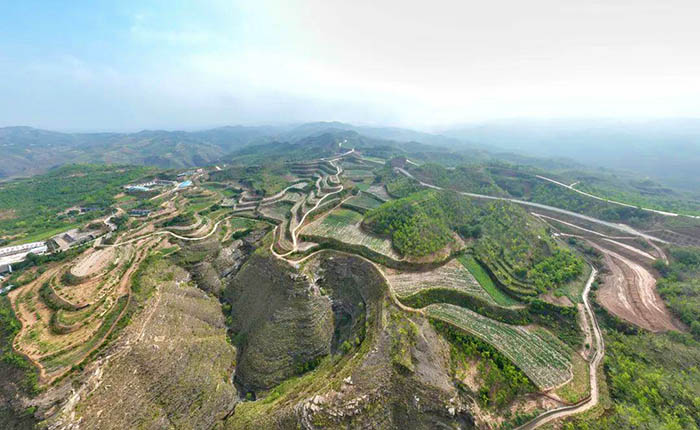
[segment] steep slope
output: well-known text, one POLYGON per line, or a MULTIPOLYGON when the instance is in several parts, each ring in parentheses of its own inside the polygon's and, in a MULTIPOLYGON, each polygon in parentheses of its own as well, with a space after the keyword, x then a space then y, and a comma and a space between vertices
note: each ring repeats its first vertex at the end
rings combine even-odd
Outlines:
POLYGON ((48 422, 50 429, 113 429, 136 428, 150 429, 174 427, 179 428, 211 428, 231 410, 237 401, 237 392, 230 382, 235 364, 235 350, 227 341, 224 319, 219 302, 190 284, 187 272, 164 261, 153 261, 142 271, 138 281, 144 298, 142 311, 137 313, 116 342, 100 357, 86 367, 75 390, 66 393, 65 389, 70 387, 70 380, 45 394, 61 400, 68 400, 58 411, 47 409, 44 414, 51 416, 48 422))
MULTIPOLYGON (((421 318, 411 319, 388 301, 385 281, 374 266, 361 258, 333 252, 324 252, 307 262, 304 270, 312 284, 332 300, 334 328, 332 332, 331 354, 318 362, 314 370, 280 384, 267 393, 259 393, 261 398, 256 401, 240 403, 225 423, 225 429, 362 428, 392 429, 473 428, 473 419, 451 380, 449 369, 449 349, 426 320, 421 318)), ((288 331, 289 325, 280 325, 274 335, 278 341, 304 343, 313 334, 288 331)), ((251 269, 243 268, 241 274, 254 268, 281 271, 280 262, 270 262, 271 257, 250 260, 251 269)), ((282 303, 293 304, 300 299, 294 293, 297 289, 287 282, 287 297, 282 303)), ((260 302, 269 291, 261 272, 259 280, 250 290, 262 288, 260 302)), ((280 278, 275 287, 284 288, 284 281, 280 278)), ((281 300, 277 294, 272 300, 281 300)))
POLYGON ((258 254, 252 256, 233 281, 225 295, 232 305, 233 331, 243 340, 235 379, 248 391, 266 390, 314 363, 319 358, 329 354, 333 330, 331 303, 327 297, 321 296, 320 291, 311 284, 305 276, 297 274, 285 263, 258 254))

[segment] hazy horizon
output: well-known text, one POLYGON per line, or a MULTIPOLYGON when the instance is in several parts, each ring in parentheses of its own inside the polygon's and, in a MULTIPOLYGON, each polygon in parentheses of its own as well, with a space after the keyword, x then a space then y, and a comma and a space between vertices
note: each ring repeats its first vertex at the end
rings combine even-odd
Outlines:
POLYGON ((452 125, 476 124, 500 119, 700 118, 700 57, 696 53, 700 30, 694 21, 700 14, 700 2, 680 0, 664 2, 616 0, 604 2, 510 1, 483 2, 439 1, 428 4, 392 1, 382 3, 325 1, 291 2, 268 0, 257 2, 213 1, 197 2, 127 1, 112 5, 73 1, 69 6, 43 2, 4 3, 0 25, 0 126, 24 125, 59 131, 132 131, 146 129, 193 130, 228 125, 285 124, 335 120, 359 125, 393 126, 432 131, 452 125))

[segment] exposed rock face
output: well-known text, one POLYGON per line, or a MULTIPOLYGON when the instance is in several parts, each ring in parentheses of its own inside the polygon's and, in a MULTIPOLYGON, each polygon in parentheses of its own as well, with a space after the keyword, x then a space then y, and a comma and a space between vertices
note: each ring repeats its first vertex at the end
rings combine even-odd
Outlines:
POLYGON ((258 232, 253 232, 244 238, 223 244, 214 238, 200 242, 182 244, 186 247, 186 253, 193 259, 198 260, 191 267, 190 271, 198 287, 217 296, 221 295, 228 284, 255 249, 257 242, 260 238, 258 232))
POLYGON ((232 306, 233 331, 243 340, 235 379, 247 390, 255 391, 268 389, 307 367, 310 362, 330 353, 330 346, 333 333, 333 317, 330 298, 321 295, 305 275, 299 273, 286 263, 267 256, 253 255, 235 278, 225 294, 232 306))
MULTIPOLYGON (((21 369, 0 358, 0 428, 11 430, 30 429, 34 427, 35 419, 31 414, 22 413, 28 406, 28 390, 25 383, 26 373, 21 369)), ((10 324, 11 306, 7 296, 0 296, 0 314, 4 315, 3 322, 0 326, 0 357, 9 357, 13 338, 15 333, 10 324)), ((19 322, 15 322, 15 328, 19 330, 19 322)))
MULTIPOLYGON (((243 313, 234 319, 238 328, 254 333, 260 320, 266 325, 270 318, 257 312, 260 307, 301 314, 300 307, 291 306, 300 298, 291 292, 311 289, 310 297, 316 297, 316 289, 332 301, 332 336, 317 337, 316 344, 323 338, 332 351, 332 355, 317 370, 288 384, 276 395, 254 402, 241 402, 223 426, 228 429, 345 429, 354 428, 391 429, 474 429, 472 415, 450 379, 449 346, 436 333, 428 321, 419 316, 410 316, 395 308, 387 296, 385 283, 377 270, 363 259, 334 252, 325 252, 308 262, 305 269, 308 278, 297 277, 289 266, 270 257, 254 256, 240 272, 230 292, 232 304, 243 313), (245 288, 245 281, 257 286, 245 288)), ((275 332, 264 331, 266 335, 274 336, 277 342, 289 343, 301 333, 289 330, 289 325, 270 325, 279 329, 275 332)), ((238 372, 244 371, 242 380, 251 381, 252 370, 257 370, 256 379, 265 373, 258 369, 244 370, 242 357, 238 372)), ((266 351, 275 351, 271 342, 256 338, 254 343, 267 347, 266 351)), ((263 356, 250 356, 246 359, 264 360, 263 356)), ((283 366, 267 369, 272 374, 283 366)), ((300 335, 309 336, 312 331, 300 335)))

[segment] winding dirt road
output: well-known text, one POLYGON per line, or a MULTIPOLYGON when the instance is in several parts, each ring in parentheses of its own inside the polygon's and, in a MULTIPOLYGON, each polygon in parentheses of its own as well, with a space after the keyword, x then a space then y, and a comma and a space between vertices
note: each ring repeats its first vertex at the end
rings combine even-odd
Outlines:
POLYGON ((585 309, 587 323, 592 323, 592 329, 595 340, 595 351, 591 360, 589 360, 589 371, 590 397, 574 405, 558 408, 545 412, 529 422, 517 428, 516 430, 532 430, 555 420, 578 414, 588 410, 597 405, 599 401, 598 372, 598 368, 604 355, 604 341, 597 321, 591 307, 589 300, 590 289, 597 273, 597 270, 591 266, 592 271, 582 294, 583 302, 585 309))
POLYGON ((642 207, 637 206, 613 200, 600 197, 574 188, 579 182, 568 185, 550 178, 539 175, 534 175, 538 178, 563 187, 580 194, 597 200, 618 205, 621 206, 640 209, 644 211, 650 212, 666 216, 670 216, 674 217, 679 216, 683 216, 691 218, 700 219, 700 216, 688 215, 665 211, 642 207))
MULTIPOLYGON (((297 232, 303 225, 307 216, 319 207, 327 197, 341 192, 345 189, 341 182, 340 184, 339 176, 342 171, 340 167, 335 164, 336 159, 328 161, 332 166, 336 168, 336 174, 332 175, 337 183, 339 183, 338 190, 330 192, 322 196, 315 205, 314 207, 307 211, 297 225, 291 231, 293 249, 283 254, 279 254, 274 251, 274 240, 269 250, 277 257, 285 257, 297 251, 298 247, 297 232)), ((354 149, 345 154, 341 155, 342 156, 352 153, 354 149)), ((320 187, 317 181, 317 187, 320 191, 320 187)), ((276 229, 280 227, 277 225, 276 229)))
MULTIPOLYGON (((561 213, 569 216, 581 219, 604 226, 649 240, 656 241, 662 243, 670 243, 667 241, 659 238, 639 231, 627 225, 614 223, 605 221, 589 216, 559 208, 533 202, 504 197, 498 197, 466 192, 458 192, 459 194, 475 198, 491 200, 509 201, 515 203, 526 206, 534 207, 547 210, 553 212, 561 213)), ((418 180, 410 173, 404 169, 400 168, 396 168, 396 170, 408 177, 417 181, 420 185, 437 190, 444 190, 444 188, 418 180)))

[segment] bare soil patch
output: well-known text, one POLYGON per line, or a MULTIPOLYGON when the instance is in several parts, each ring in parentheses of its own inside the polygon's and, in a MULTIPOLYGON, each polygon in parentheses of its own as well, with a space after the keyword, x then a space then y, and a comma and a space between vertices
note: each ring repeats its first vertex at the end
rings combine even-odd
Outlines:
POLYGON ((659 332, 680 329, 656 290, 656 280, 651 273, 640 264, 627 257, 591 242, 591 245, 604 254, 605 263, 611 272, 604 276, 604 283, 597 296, 601 304, 610 312, 617 316, 638 326, 653 332, 659 332))
POLYGON ((111 247, 98 250, 88 251, 80 260, 76 265, 72 267, 71 272, 74 276, 83 277, 102 272, 114 259, 115 249, 111 247))
POLYGON ((15 218, 16 216, 15 210, 11 209, 7 209, 9 210, 0 210, 0 220, 7 220, 15 218))

